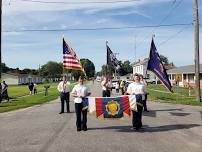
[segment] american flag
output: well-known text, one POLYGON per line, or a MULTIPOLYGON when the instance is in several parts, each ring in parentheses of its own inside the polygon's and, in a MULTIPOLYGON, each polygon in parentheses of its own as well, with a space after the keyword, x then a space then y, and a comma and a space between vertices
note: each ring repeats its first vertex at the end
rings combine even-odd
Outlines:
POLYGON ((83 71, 85 75, 85 72, 78 58, 77 57, 77 56, 73 49, 65 42, 64 37, 63 40, 63 67, 66 69, 71 69, 83 71))

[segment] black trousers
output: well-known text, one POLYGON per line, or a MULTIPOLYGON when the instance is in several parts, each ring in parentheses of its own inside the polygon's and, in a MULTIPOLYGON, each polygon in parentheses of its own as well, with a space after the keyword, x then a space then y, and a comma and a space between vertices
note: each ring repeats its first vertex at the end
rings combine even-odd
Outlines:
POLYGON ((8 95, 8 91, 6 90, 2 93, 1 98, 1 100, 6 99, 7 99, 8 102, 9 100, 10 99, 8 95))
POLYGON ((137 129, 141 128, 142 126, 142 111, 143 107, 139 105, 137 105, 137 110, 139 111, 135 112, 137 111, 132 111, 133 115, 132 122, 133 127, 137 129))
MULTIPOLYGON (((132 122, 132 124, 134 128, 138 129, 142 127, 142 113, 143 107, 138 104, 137 105, 137 111, 132 111, 133 115, 132 122)), ((142 96, 143 95, 139 94, 137 95, 136 96, 136 100, 137 102, 142 104, 142 96)))
POLYGON ((87 129, 87 108, 86 110, 82 110, 83 106, 83 104, 81 103, 75 103, 75 107, 76 117, 76 123, 77 129, 87 129), (82 117, 81 119, 81 115, 82 113, 82 117))
POLYGON ((102 97, 110 97, 110 90, 103 90, 102 93, 102 97))
POLYGON ((62 93, 60 94, 61 104, 61 112, 64 112, 64 105, 66 101, 66 103, 67 112, 70 112, 69 103, 70 93, 68 92, 66 93, 62 93))
POLYGON ((124 95, 125 94, 124 89, 125 88, 121 88, 122 95, 124 95))
POLYGON ((147 111, 147 93, 145 96, 145 100, 144 98, 143 103, 144 111, 147 111))

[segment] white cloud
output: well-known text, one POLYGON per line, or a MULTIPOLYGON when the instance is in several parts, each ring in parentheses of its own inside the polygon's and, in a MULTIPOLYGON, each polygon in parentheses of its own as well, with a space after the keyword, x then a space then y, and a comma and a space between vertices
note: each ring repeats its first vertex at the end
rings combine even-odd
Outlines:
MULTIPOLYGON (((143 0, 125 3, 116 3, 98 4, 81 4, 81 1, 82 2, 86 2, 86 0, 78 0, 75 2, 80 3, 80 5, 65 4, 60 4, 36 3, 28 2, 17 0, 12 0, 9 6, 8 4, 3 5, 3 10, 4 14, 10 14, 20 12, 42 11, 49 11, 68 10, 66 11, 71 10, 86 9, 86 13, 88 13, 92 14, 103 10, 107 10, 120 8, 124 8, 134 6, 139 6, 152 4, 159 3, 164 3, 172 0, 143 0)), ((64 2, 72 2, 72 0, 67 0, 64 2)), ((101 1, 99 0, 95 0, 92 2, 101 1)), ((109 0, 112 1, 118 1, 116 0, 109 0)), ((56 1, 54 0, 48 0, 51 1, 56 1)))

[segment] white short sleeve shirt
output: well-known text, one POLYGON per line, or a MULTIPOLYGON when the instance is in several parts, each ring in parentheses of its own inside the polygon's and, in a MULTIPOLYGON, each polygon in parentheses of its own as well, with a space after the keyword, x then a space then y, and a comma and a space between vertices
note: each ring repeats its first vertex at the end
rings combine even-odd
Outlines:
POLYGON ((129 84, 129 85, 127 89, 127 93, 129 93, 131 95, 141 94, 145 94, 146 92, 146 90, 145 85, 144 85, 140 83, 133 83, 129 84))
MULTIPOLYGON (((72 91, 72 93, 77 95, 80 96, 84 96, 84 97, 89 93, 91 93, 90 88, 88 86, 84 85, 76 84, 78 85, 75 85, 72 91)), ((81 103, 82 102, 82 98, 77 97, 74 99, 74 103, 81 103)))
POLYGON ((58 86, 58 88, 57 88, 59 92, 61 92, 65 93, 70 92, 70 83, 68 80, 66 83, 62 81, 61 81, 58 86))

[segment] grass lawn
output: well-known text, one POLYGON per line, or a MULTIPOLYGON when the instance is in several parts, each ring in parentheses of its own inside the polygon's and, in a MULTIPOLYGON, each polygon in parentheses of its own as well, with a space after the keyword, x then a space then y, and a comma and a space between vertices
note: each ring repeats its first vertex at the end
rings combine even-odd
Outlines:
MULTIPOLYGON (((20 97, 22 96, 29 95, 29 92, 28 85, 21 85, 17 86, 17 85, 15 86, 9 86, 8 89, 8 93, 9 97, 14 98, 20 97)), ((37 88, 37 91, 40 92, 45 91, 44 84, 39 84, 37 88)), ((58 83, 48 83, 49 86, 50 84, 50 88, 54 88, 55 89, 57 87, 58 83)))
MULTIPOLYGON (((18 109, 29 107, 31 106, 40 104, 48 102, 58 98, 59 94, 59 93, 56 88, 56 86, 59 84, 57 83, 52 83, 48 92, 48 96, 46 96, 45 97, 44 92, 38 93, 37 95, 33 95, 21 97, 18 96, 26 95, 30 94, 27 86, 9 86, 9 92, 10 92, 9 96, 14 97, 10 102, 6 102, 0 103, 0 113, 5 112, 6 112, 18 109), (17 97, 19 98, 16 98, 17 97)), ((44 91, 43 85, 39 85, 38 90, 44 91)), ((72 83, 70 88, 72 89, 74 85, 73 83, 72 83)))
POLYGON ((175 86, 173 87, 174 93, 175 94, 170 93, 164 86, 159 84, 157 85, 153 84, 149 84, 148 87, 149 94, 148 96, 148 100, 150 100, 154 101, 170 103, 179 104, 193 105, 202 106, 202 102, 197 102, 194 95, 194 89, 190 89, 191 93, 191 96, 189 96, 189 89, 187 88, 183 88, 175 86))

